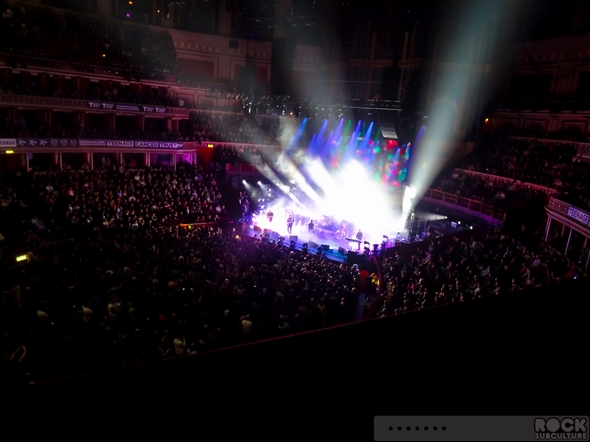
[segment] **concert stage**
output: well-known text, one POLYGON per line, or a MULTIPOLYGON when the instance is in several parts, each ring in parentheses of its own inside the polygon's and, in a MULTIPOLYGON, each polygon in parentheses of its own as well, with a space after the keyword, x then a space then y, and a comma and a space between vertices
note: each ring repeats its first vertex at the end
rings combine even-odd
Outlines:
POLYGON ((308 227, 309 218, 301 217, 298 222, 294 222, 291 232, 288 231, 286 218, 285 220, 275 216, 271 222, 265 217, 260 217, 251 224, 252 230, 259 234, 266 232, 275 240, 282 236, 287 243, 293 238, 298 244, 307 243, 309 248, 317 248, 313 244, 328 246, 332 249, 342 248, 346 250, 363 251, 366 245, 372 249, 374 244, 380 245, 385 241, 387 246, 394 246, 396 241, 406 242, 408 233, 407 229, 400 229, 400 231, 383 233, 369 232, 362 231, 362 240, 357 240, 356 236, 358 229, 351 231, 336 229, 332 226, 323 225, 321 221, 314 220, 314 228, 311 232, 308 227))
MULTIPOLYGON (((291 233, 289 233, 285 217, 279 217, 275 215, 271 221, 265 216, 258 217, 251 224, 244 224, 243 234, 259 238, 265 236, 271 241, 278 241, 281 237, 285 245, 289 245, 294 240, 296 250, 302 250, 305 243, 310 253, 316 253, 321 249, 328 259, 346 263, 349 252, 353 258, 358 253, 362 257, 366 246, 372 253, 376 244, 380 251, 383 244, 386 249, 414 242, 423 238, 409 238, 410 232, 407 228, 394 231, 380 232, 364 232, 362 241, 355 240, 356 232, 344 233, 340 230, 334 230, 332 226, 324 226, 321 221, 315 225, 311 233, 308 228, 308 219, 303 217, 293 224, 291 233)), ((438 215, 421 210, 415 210, 415 219, 431 219, 438 215)))
POLYGON ((315 214, 313 219, 316 226, 313 232, 309 232, 307 223, 310 218, 300 217, 293 225, 291 235, 287 229, 286 214, 278 216, 276 211, 271 221, 265 216, 259 216, 249 223, 243 223, 243 233, 251 237, 259 237, 265 236, 272 241, 278 241, 281 237, 285 245, 289 246, 292 239, 295 250, 302 250, 305 243, 309 252, 315 254, 321 249, 327 258, 338 262, 355 263, 368 262, 365 257, 365 246, 369 249, 371 255, 377 243, 379 252, 383 251, 382 245, 385 240, 385 253, 393 253, 393 248, 400 253, 409 253, 429 238, 440 238, 453 235, 467 235, 468 240, 471 231, 487 223, 464 213, 437 207, 436 205, 419 202, 408 222, 398 231, 394 226, 383 233, 376 231, 363 231, 363 239, 360 243, 355 240, 356 230, 352 231, 350 236, 323 226, 319 215, 315 214))

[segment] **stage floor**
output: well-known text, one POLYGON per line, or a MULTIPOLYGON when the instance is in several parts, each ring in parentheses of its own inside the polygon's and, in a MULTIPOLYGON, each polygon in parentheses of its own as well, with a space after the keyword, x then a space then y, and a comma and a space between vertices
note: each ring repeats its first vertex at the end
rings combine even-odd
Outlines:
MULTIPOLYGON (((263 222, 258 224, 255 223, 249 226, 247 234, 252 237, 259 236, 264 233, 268 234, 270 240, 278 240, 281 236, 288 245, 292 239, 296 244, 296 248, 300 250, 304 244, 308 244, 308 249, 312 251, 316 251, 318 247, 324 246, 328 246, 331 251, 338 253, 338 250, 363 252, 365 247, 369 247, 372 251, 374 244, 381 246, 385 240, 387 248, 395 246, 396 243, 403 242, 408 242, 409 231, 406 229, 399 231, 386 233, 387 238, 384 238, 384 233, 376 234, 373 232, 363 232, 363 239, 361 243, 354 241, 349 241, 345 238, 350 234, 354 239, 356 232, 347 233, 344 238, 339 232, 323 229, 322 226, 316 226, 313 232, 309 232, 307 223, 294 224, 290 233, 289 233, 286 222, 276 218, 270 221, 263 217, 263 222)), ((346 257, 345 253, 341 255, 346 257)))

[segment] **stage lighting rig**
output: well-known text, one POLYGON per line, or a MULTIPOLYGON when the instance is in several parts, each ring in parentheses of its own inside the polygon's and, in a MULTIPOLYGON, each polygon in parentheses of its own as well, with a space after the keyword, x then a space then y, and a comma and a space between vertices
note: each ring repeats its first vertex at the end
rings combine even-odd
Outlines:
POLYGON ((293 114, 299 118, 303 112, 304 115, 321 117, 326 115, 342 117, 345 110, 360 110, 402 112, 402 105, 400 101, 384 100, 355 99, 341 100, 321 100, 317 98, 303 97, 294 97, 287 95, 271 95, 237 94, 234 98, 242 101, 243 108, 246 113, 256 113, 256 109, 262 109, 275 111, 278 109, 280 114, 284 115, 288 112, 293 114))

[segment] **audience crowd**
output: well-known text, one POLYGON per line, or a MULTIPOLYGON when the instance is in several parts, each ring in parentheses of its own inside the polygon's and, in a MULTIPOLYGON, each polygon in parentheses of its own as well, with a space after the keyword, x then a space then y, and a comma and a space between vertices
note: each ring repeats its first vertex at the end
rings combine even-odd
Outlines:
POLYGON ((540 140, 509 138, 502 137, 497 139, 488 147, 465 159, 460 167, 466 169, 509 178, 525 183, 531 183, 557 190, 557 197, 580 205, 585 208, 590 208, 590 175, 587 164, 575 161, 577 149, 573 144, 540 140))
POLYGON ((279 145, 275 134, 279 124, 279 119, 275 117, 265 117, 265 124, 260 125, 240 113, 226 113, 197 111, 192 112, 186 130, 183 134, 191 141, 217 141, 231 143, 243 143, 265 145, 279 145))
POLYGON ((548 201, 549 196, 546 191, 520 183, 515 180, 511 181, 507 181, 500 178, 496 178, 483 175, 475 175, 459 170, 455 170, 449 175, 443 175, 432 187, 440 191, 456 195, 489 204, 496 208, 505 210, 507 207, 507 197, 515 197, 520 199, 534 202, 540 205, 545 205, 548 201))
MULTIPOLYGON (((487 227, 449 237, 429 239, 408 254, 401 249, 392 256, 378 258, 383 276, 380 287, 356 265, 343 264, 266 239, 243 236, 238 224, 227 227, 228 214, 220 188, 221 170, 207 172, 182 163, 173 171, 160 166, 133 169, 105 164, 103 169, 36 173, 0 182, 0 327, 3 356, 0 374, 0 387, 14 387, 64 376, 183 355, 352 322, 363 316, 386 316, 462 302, 559 282, 572 276, 589 251, 577 249, 578 259, 571 262, 550 247, 563 239, 552 230, 546 243, 543 231, 524 225, 515 230, 506 226, 487 227), (26 266, 14 269, 14 256, 26 254, 26 266)), ((53 64, 89 72, 108 68, 125 77, 160 74, 179 75, 174 45, 168 32, 85 17, 44 8, 12 7, 1 1, 0 49, 14 66, 53 64)), ((590 188, 585 164, 575 163, 576 147, 568 143, 499 138, 490 149, 476 152, 464 160, 462 168, 510 178, 512 182, 460 172, 446 174, 434 184, 440 190, 506 208, 511 197, 542 208, 548 194, 521 183, 534 183, 557 190, 559 197, 590 208, 590 188)), ((21 119, 16 125, 2 121, 0 137, 56 137, 141 139, 237 143, 245 145, 217 147, 214 160, 221 164, 264 164, 276 153, 270 146, 278 146, 279 119, 271 116, 252 118, 243 114, 197 111, 175 133, 148 125, 144 129, 73 124, 44 124, 21 119)), ((33 83, 0 83, 0 92, 185 107, 194 106, 164 90, 137 92, 119 84, 107 88, 94 85, 83 91, 33 83)), ((240 194, 239 205, 248 205, 240 194)))
MULTIPOLYGON (((3 274, 8 275, 12 256, 27 253, 27 265, 22 268, 16 284, 4 277, 0 326, 3 351, 2 386, 11 387, 72 374, 171 357, 351 322, 363 316, 385 316, 461 302, 553 283, 572 276, 588 250, 578 250, 580 259, 572 261, 555 252, 550 243, 562 240, 559 233, 551 232, 549 242, 544 242, 544 232, 524 225, 516 230, 505 227, 485 227, 450 237, 432 238, 410 252, 399 251, 392 256, 379 258, 383 276, 380 297, 374 275, 368 277, 358 267, 329 261, 324 255, 298 251, 288 245, 242 235, 240 228, 217 223, 228 218, 216 175, 181 163, 175 172, 159 166, 134 170, 107 165, 99 170, 37 173, 29 177, 20 176, 0 186, 0 256, 3 274), (216 223, 189 227, 181 223, 216 223)), ((568 190, 579 166, 570 167, 571 153, 548 149, 546 156, 559 167, 547 165, 539 153, 542 146, 505 140, 489 153, 490 158, 474 155, 467 167, 501 175, 501 164, 519 164, 508 168, 512 183, 454 171, 437 182, 440 190, 478 200, 493 201, 500 207, 513 195, 542 207, 548 196, 534 188, 524 188, 518 181, 536 181, 568 190)), ((241 115, 195 113, 192 117, 192 136, 204 140, 253 138, 257 135, 239 129, 246 119, 241 115)), ((219 163, 264 162, 265 152, 259 147, 221 146, 216 153, 219 163)))
POLYGON ((572 277, 574 267, 570 261, 557 253, 544 242, 543 231, 529 232, 524 226, 518 234, 508 235, 498 227, 479 230, 462 240, 457 237, 445 238, 432 241, 409 256, 404 256, 400 253, 383 260, 382 265, 384 287, 383 295, 378 304, 378 315, 383 316, 462 302, 487 296, 517 291, 522 289, 557 283, 564 278, 572 277))
POLYGON ((34 96, 80 99, 85 99, 97 101, 149 105, 183 107, 194 107, 193 103, 188 99, 178 97, 171 92, 169 88, 148 88, 144 87, 139 90, 115 81, 111 82, 107 85, 102 83, 90 82, 85 90, 77 88, 70 84, 59 87, 52 77, 45 77, 46 84, 42 85, 35 75, 25 79, 10 74, 9 81, 0 76, 0 93, 34 96))
POLYGON ((87 17, 64 11, 59 13, 54 10, 40 7, 32 8, 24 6, 12 7, 1 1, 0 8, 2 12, 2 26, 0 26, 0 51, 19 56, 26 56, 26 64, 34 64, 36 59, 58 62, 72 63, 92 72, 98 67, 105 67, 144 72, 155 72, 173 74, 177 73, 177 63, 176 54, 170 34, 166 31, 154 31, 146 26, 127 24, 87 17))
MULTIPOLYGON (((178 131, 170 131, 155 123, 147 118, 142 129, 134 121, 131 125, 127 120, 122 124, 117 124, 114 129, 105 123, 99 124, 79 123, 72 120, 65 122, 49 124, 29 118, 22 117, 16 122, 6 119, 0 121, 0 137, 9 138, 68 138, 156 140, 198 142, 202 143, 213 142, 240 143, 266 145, 278 144, 273 132, 250 122, 243 114, 199 111, 191 114, 191 118, 179 126, 178 131)), ((243 146, 237 149, 247 150, 256 154, 254 158, 262 152, 260 148, 243 146)), ((231 154, 227 148, 223 155, 237 160, 238 152, 231 154)))
POLYGON ((90 370, 184 354, 308 330, 350 321, 360 283, 358 270, 261 240, 256 240, 214 227, 179 227, 183 214, 190 210, 208 214, 196 221, 219 220, 213 192, 215 178, 187 168, 181 173, 152 168, 138 171, 109 170, 86 173, 70 172, 38 174, 30 181, 20 183, 21 196, 12 188, 2 187, 2 227, 8 229, 2 246, 7 256, 29 251, 30 263, 22 272, 16 295, 5 292, 3 296, 2 343, 5 357, 2 383, 9 386, 90 370))

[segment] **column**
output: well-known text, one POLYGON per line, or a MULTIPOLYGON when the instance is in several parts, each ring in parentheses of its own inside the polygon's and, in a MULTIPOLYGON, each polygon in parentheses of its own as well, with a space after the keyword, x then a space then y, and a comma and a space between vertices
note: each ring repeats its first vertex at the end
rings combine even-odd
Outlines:
POLYGON ((95 169, 94 168, 93 158, 93 154, 94 153, 90 152, 86 154, 87 156, 87 162, 89 165, 91 170, 95 169))
POLYGON ((58 157, 59 171, 63 170, 63 168, 62 153, 60 152, 61 153, 57 153, 58 157))
POLYGON ((562 228, 561 235, 562 236, 564 236, 566 231, 566 225, 564 224, 562 228))
POLYGON ((150 153, 145 153, 144 155, 144 159, 145 167, 150 167, 151 163, 151 158, 150 153))
POLYGON ((552 220, 552 218, 550 217, 548 217, 546 228, 545 241, 546 242, 548 241, 548 237, 549 237, 552 220))
POLYGON ((567 242, 565 250, 564 256, 567 256, 573 231, 574 230, 570 228, 570 232, 569 233, 567 242))
POLYGON ((172 153, 171 156, 172 156, 171 161, 172 159, 172 165, 174 170, 176 170, 177 160, 177 155, 176 153, 172 153))
POLYGON ((121 152, 117 152, 117 156, 118 166, 120 166, 123 162, 123 153, 121 152))
POLYGON ((231 11, 227 11, 227 1, 225 0, 221 2, 219 14, 219 35, 226 37, 231 37, 231 11))
POLYGON ((31 154, 24 154, 25 158, 25 164, 27 175, 30 170, 29 155, 31 154))

